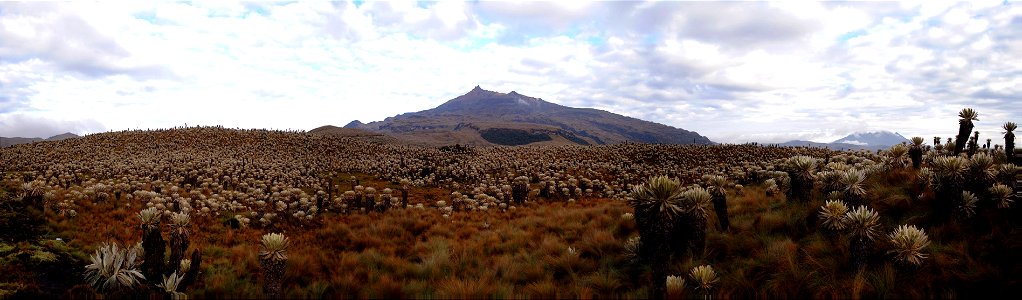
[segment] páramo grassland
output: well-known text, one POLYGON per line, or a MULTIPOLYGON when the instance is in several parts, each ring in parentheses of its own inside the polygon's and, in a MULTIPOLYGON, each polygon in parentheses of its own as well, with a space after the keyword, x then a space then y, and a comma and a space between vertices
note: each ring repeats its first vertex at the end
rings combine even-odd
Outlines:
POLYGON ((1012 123, 1004 124, 1006 146, 984 144, 972 130, 976 112, 965 109, 958 124, 947 124, 950 137, 918 138, 882 151, 834 151, 823 148, 766 146, 754 144, 693 146, 637 144, 582 146, 419 147, 300 132, 199 127, 99 133, 68 140, 17 145, 0 150, 0 298, 188 297, 193 298, 970 298, 1004 297, 1020 293, 1022 268, 1018 182, 1012 123))

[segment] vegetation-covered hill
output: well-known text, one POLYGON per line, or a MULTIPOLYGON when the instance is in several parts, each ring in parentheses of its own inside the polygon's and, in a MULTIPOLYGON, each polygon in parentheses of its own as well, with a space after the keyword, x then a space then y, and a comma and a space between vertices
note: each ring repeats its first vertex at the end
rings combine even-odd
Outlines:
POLYGON ((480 146, 489 145, 516 145, 523 144, 550 145, 597 145, 629 142, 635 143, 690 144, 713 144, 710 140, 694 132, 665 125, 624 116, 597 109, 568 107, 512 92, 502 93, 484 90, 477 86, 468 93, 450 100, 435 108, 423 111, 403 114, 380 121, 366 124, 354 121, 347 126, 388 134, 418 144, 428 145, 463 144, 480 146), (509 137, 506 133, 523 132, 509 137), (539 138, 521 138, 526 136, 535 136, 539 138))

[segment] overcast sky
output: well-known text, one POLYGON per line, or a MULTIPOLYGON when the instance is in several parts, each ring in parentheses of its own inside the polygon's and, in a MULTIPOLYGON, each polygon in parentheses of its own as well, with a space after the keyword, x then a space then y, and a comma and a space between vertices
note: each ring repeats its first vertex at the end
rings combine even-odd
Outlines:
POLYGON ((342 126, 355 118, 367 123, 398 114, 432 108, 479 85, 488 90, 520 93, 564 105, 596 108, 698 132, 717 142, 778 142, 795 139, 829 142, 855 131, 892 130, 907 136, 953 136, 957 130, 957 112, 967 106, 979 111, 981 137, 1003 142, 999 128, 1006 121, 1022 122, 1022 1, 1005 1, 956 3, 832 2, 522 2, 350 2, 244 3, 217 1, 210 3, 0 3, 0 136, 45 137, 68 131, 80 134, 137 128, 207 125, 248 128, 309 129, 328 124, 342 126))

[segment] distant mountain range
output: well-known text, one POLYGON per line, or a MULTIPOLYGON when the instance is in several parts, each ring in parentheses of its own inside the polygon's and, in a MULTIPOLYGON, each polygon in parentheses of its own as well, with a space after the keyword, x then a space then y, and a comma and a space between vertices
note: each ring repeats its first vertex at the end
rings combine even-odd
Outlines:
POLYGON ((907 138, 895 132, 885 131, 877 131, 873 132, 868 132, 854 133, 830 143, 822 143, 807 141, 796 140, 778 144, 782 146, 801 146, 824 147, 836 150, 871 150, 886 149, 896 144, 904 142, 910 142, 907 138))
POLYGON ((31 143, 35 142, 50 141, 56 141, 71 138, 77 138, 80 136, 70 133, 65 133, 57 135, 45 139, 41 138, 35 138, 13 137, 0 137, 0 147, 7 147, 13 145, 31 143))
MULTIPOLYGON (((382 121, 363 123, 357 120, 349 122, 344 128, 387 135, 412 144, 439 145, 550 145, 571 144, 590 145, 624 143, 701 144, 714 144, 709 139, 695 132, 590 108, 576 108, 559 105, 515 92, 503 93, 488 91, 477 86, 468 93, 450 100, 432 109, 389 117, 382 121)), ((339 132, 329 127, 319 127, 314 132, 339 132)))

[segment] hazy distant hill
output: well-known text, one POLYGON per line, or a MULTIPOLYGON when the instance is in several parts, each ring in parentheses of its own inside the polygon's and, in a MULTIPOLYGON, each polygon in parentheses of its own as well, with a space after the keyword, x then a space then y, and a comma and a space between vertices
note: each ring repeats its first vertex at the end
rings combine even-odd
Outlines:
POLYGON ((801 146, 824 147, 835 150, 873 150, 886 149, 896 144, 910 141, 898 133, 887 131, 877 131, 875 132, 870 132, 854 133, 830 143, 822 143, 807 141, 796 140, 778 144, 782 146, 801 146))
POLYGON ((904 142, 910 142, 907 138, 895 132, 885 131, 872 132, 854 133, 831 143, 840 143, 874 147, 889 147, 904 142))
POLYGON ((513 92, 503 93, 484 90, 477 86, 466 94, 455 98, 435 108, 423 111, 403 114, 380 121, 364 124, 356 120, 348 124, 345 128, 357 128, 390 135, 412 143, 436 145, 453 144, 482 145, 602 144, 609 144, 629 142, 640 143, 685 144, 713 144, 710 140, 694 132, 665 125, 624 116, 596 109, 567 107, 513 92))
POLYGON ((35 138, 13 137, 0 137, 0 147, 5 147, 13 145, 31 143, 35 142, 50 141, 55 141, 62 140, 70 138, 77 138, 80 136, 70 133, 64 133, 62 134, 56 135, 45 139, 41 138, 35 138))

